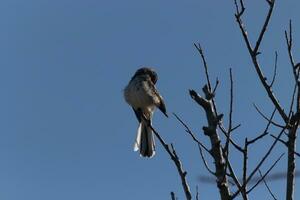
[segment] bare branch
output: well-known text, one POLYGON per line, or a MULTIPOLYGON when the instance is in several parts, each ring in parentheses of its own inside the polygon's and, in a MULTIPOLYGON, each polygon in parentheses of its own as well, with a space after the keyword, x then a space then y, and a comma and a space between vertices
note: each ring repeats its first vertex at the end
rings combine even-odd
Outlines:
POLYGON ((214 110, 213 110, 215 115, 218 115, 217 109, 213 98, 215 95, 215 93, 214 93, 219 83, 218 78, 216 84, 216 85, 213 91, 212 92, 212 88, 208 71, 208 66, 205 58, 204 53, 200 44, 198 42, 198 45, 194 43, 194 45, 199 53, 201 57, 203 64, 205 72, 207 83, 204 87, 203 90, 206 96, 206 97, 210 97, 206 99, 210 100, 211 98, 213 106, 214 110), (205 90, 207 91, 204 91, 205 90))
MULTIPOLYGON (((243 153, 243 148, 240 146, 230 138, 229 137, 230 142, 236 149, 242 153, 243 153)), ((219 127, 222 132, 225 136, 227 139, 227 132, 224 127, 220 124, 219 127)), ((231 132, 240 126, 239 124, 238 126, 234 127, 231 132)))
MULTIPOLYGON (((261 160, 253 170, 248 177, 245 183, 244 182, 242 188, 245 188, 246 186, 264 162, 266 159, 270 154, 275 146, 279 140, 281 136, 284 132, 284 130, 287 128, 283 128, 274 141, 268 150, 262 158, 261 160)), ((233 199, 241 192, 240 188, 239 190, 235 192, 232 196, 232 200, 233 199)))
POLYGON ((264 180, 264 179, 275 166, 283 156, 284 154, 283 152, 280 156, 273 164, 261 178, 261 180, 260 178, 254 186, 252 186, 252 188, 247 191, 248 194, 255 188, 259 185, 262 180, 264 180))
POLYGON ((269 87, 272 87, 275 81, 276 76, 277 72, 277 66, 278 54, 276 50, 275 52, 275 63, 273 77, 271 83, 269 87))
POLYGON ((219 81, 217 77, 216 82, 216 83, 212 93, 215 94, 217 88, 219 84, 219 81))
MULTIPOLYGON (((261 112, 263 111, 260 111, 260 110, 254 102, 253 104, 254 106, 257 111, 262 117, 273 125, 280 128, 284 128, 286 126, 280 125, 280 124, 275 122, 267 117, 261 112)), ((275 107, 275 112, 277 110, 275 107)))
POLYGON ((261 177, 262 178, 265 185, 270 194, 274 200, 278 200, 277 199, 271 190, 266 181, 264 177, 263 179, 263 176, 260 170, 259 169, 259 173, 261 177))
POLYGON ((175 193, 173 192, 169 193, 171 194, 171 200, 176 200, 175 193))
POLYGON ((269 5, 269 10, 263 26, 260 33, 258 38, 256 42, 255 49, 254 47, 253 54, 256 55, 257 55, 258 51, 260 45, 267 28, 269 22, 271 17, 274 6, 275 0, 271 1, 268 1, 269 5))
POLYGON ((295 64, 295 63, 292 52, 293 39, 292 28, 292 22, 293 21, 289 20, 289 32, 285 31, 285 37, 288 50, 288 53, 290 61, 292 67, 293 75, 294 73, 294 77, 296 84, 298 81, 299 74, 298 76, 297 74, 297 70, 299 70, 297 66, 297 64, 295 64))
MULTIPOLYGON (((292 128, 290 130, 289 128, 288 139, 288 155, 287 170, 286 189, 286 199, 288 200, 292 200, 294 195, 295 176, 295 172, 296 166, 295 159, 296 143, 296 139, 297 131, 299 123, 299 120, 294 123, 296 124, 292 124, 292 128)), ((298 103, 297 109, 299 109, 299 105, 298 103)))
POLYGON ((289 118, 290 119, 293 113, 293 110, 295 99, 296 94, 298 85, 296 82, 294 88, 292 98, 290 105, 289 112, 288 116, 289 118))
POLYGON ((249 141, 248 140, 248 145, 249 145, 256 142, 258 140, 262 138, 268 134, 268 130, 271 123, 275 114, 276 110, 275 108, 266 127, 262 134, 253 139, 249 141))
POLYGON ((240 0, 240 4, 241 8, 240 9, 236 0, 234 1, 236 9, 236 13, 239 17, 244 13, 245 9, 244 5, 243 0, 240 0))
POLYGON ((239 124, 237 125, 231 129, 231 133, 232 132, 241 126, 241 124, 239 124))
MULTIPOLYGON (((285 141, 281 139, 278 140, 287 147, 288 147, 288 142, 285 141)), ((293 153, 298 157, 300 157, 300 153, 299 153, 295 151, 293 153)), ((275 136, 271 134, 272 139, 273 138, 277 138, 275 136)))
POLYGON ((187 200, 191 200, 192 198, 192 197, 189 186, 186 179, 187 172, 184 170, 181 162, 172 144, 171 145, 172 150, 168 147, 170 146, 166 144, 158 132, 154 129, 150 123, 148 123, 148 125, 152 130, 161 143, 164 148, 169 155, 171 159, 174 163, 176 167, 181 179, 184 192, 187 200))
POLYGON ((288 162, 286 186, 286 199, 290 200, 293 199, 294 194, 295 172, 295 157, 296 143, 296 139, 297 131, 299 123, 299 119, 298 115, 300 108, 300 88, 299 75, 300 71, 299 68, 299 64, 295 64, 295 62, 293 58, 292 51, 293 39, 292 22, 290 19, 289 24, 289 32, 285 31, 285 35, 287 47, 288 49, 288 53, 294 76, 295 84, 292 99, 292 101, 290 105, 290 113, 289 111, 290 122, 291 128, 289 129, 287 145, 288 149, 288 162), (296 112, 297 113, 293 114, 293 107, 296 95, 297 95, 296 102, 296 112))
POLYGON ((242 179, 243 185, 240 189, 242 195, 244 199, 248 199, 247 192, 246 193, 247 189, 247 176, 248 160, 248 140, 246 137, 245 139, 243 153, 243 175, 242 179))
POLYGON ((207 147, 198 140, 195 136, 195 135, 188 126, 184 121, 183 123, 183 121, 179 116, 174 113, 173 114, 176 118, 185 128, 187 133, 189 133, 189 134, 195 142, 203 148, 210 154, 211 154, 207 147))
POLYGON ((248 145, 252 144, 259 140, 260 139, 261 139, 269 133, 265 130, 264 132, 255 138, 249 141, 248 140, 248 145))
POLYGON ((201 156, 202 162, 203 160, 204 165, 208 171, 208 172, 214 176, 216 176, 216 173, 211 170, 208 165, 204 157, 202 149, 200 145, 198 143, 198 148, 201 156))
POLYGON ((201 46, 200 43, 196 44, 195 42, 194 45, 199 53, 202 59, 204 66, 206 78, 208 85, 209 92, 210 91, 212 91, 212 89, 209 76, 207 63, 205 57, 201 46))
POLYGON ((226 200, 230 198, 230 192, 226 175, 224 158, 223 155, 223 151, 218 133, 217 132, 217 126, 222 118, 223 115, 217 115, 215 114, 212 99, 207 99, 208 97, 207 92, 208 94, 208 90, 204 89, 203 91, 206 95, 206 99, 197 94, 194 90, 190 90, 190 94, 191 98, 195 100, 204 110, 206 114, 208 125, 207 127, 203 127, 204 133, 206 135, 210 138, 211 146, 211 154, 214 160, 215 168, 216 172, 217 184, 221 198, 223 200, 227 199, 226 200))
POLYGON ((228 133, 228 134, 230 138, 230 133, 232 130, 232 121, 233 105, 233 79, 232 74, 232 70, 230 67, 230 99, 229 114, 229 118, 228 133))
POLYGON ((241 190, 242 187, 237 177, 236 176, 236 175, 233 168, 232 167, 230 161, 228 161, 228 167, 230 174, 229 175, 233 180, 238 189, 241 190))
POLYGON ((250 55, 255 69, 258 76, 270 99, 274 105, 285 122, 287 124, 289 120, 284 110, 275 96, 273 92, 271 87, 268 85, 265 77, 260 67, 259 63, 257 59, 258 51, 260 44, 267 28, 270 19, 273 11, 274 3, 275 5, 275 0, 272 0, 270 5, 268 13, 256 43, 254 50, 252 49, 251 44, 249 39, 244 25, 242 21, 240 11, 235 14, 237 22, 239 26, 245 42, 250 55))
MULTIPOLYGON (((279 142, 280 142, 286 146, 287 148, 288 146, 287 142, 279 138, 278 137, 279 142)), ((276 138, 272 133, 270 136, 275 139, 276 139, 276 138)))
MULTIPOLYGON (((233 104, 233 83, 232 70, 230 67, 230 97, 229 114, 229 118, 228 131, 226 137, 226 141, 224 149, 225 165, 225 171, 226 173, 227 169, 229 161, 229 149, 230 137, 232 129, 232 122, 233 104)), ((224 176, 226 176, 225 174, 224 176)))

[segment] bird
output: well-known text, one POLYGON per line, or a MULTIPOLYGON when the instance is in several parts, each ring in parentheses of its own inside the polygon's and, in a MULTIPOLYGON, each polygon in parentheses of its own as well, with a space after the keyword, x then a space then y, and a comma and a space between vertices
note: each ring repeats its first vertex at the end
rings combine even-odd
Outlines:
POLYGON ((134 151, 140 151, 140 156, 150 158, 155 155, 155 144, 153 132, 151 128, 152 123, 152 119, 155 109, 158 108, 167 118, 168 116, 163 98, 159 93, 155 85, 158 79, 158 76, 154 69, 149 67, 142 67, 135 72, 133 76, 124 90, 124 96, 125 100, 132 108, 134 112, 139 123, 136 138, 134 144, 134 151))

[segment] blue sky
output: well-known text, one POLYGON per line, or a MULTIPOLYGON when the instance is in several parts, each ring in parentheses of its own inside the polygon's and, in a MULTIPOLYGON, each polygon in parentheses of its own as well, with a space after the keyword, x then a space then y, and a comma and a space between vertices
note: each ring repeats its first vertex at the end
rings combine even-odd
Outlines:
MULTIPOLYGON (((100 199, 168 199, 170 191, 174 191, 180 200, 184 198, 178 175, 174 166, 158 142, 157 153, 153 159, 144 159, 134 152, 132 147, 137 127, 137 122, 134 115, 123 99, 123 89, 136 69, 141 66, 153 66, 159 74, 158 87, 165 99, 169 113, 175 112, 185 120, 203 143, 210 144, 201 131, 206 122, 204 112, 192 101, 187 92, 190 87, 200 92, 205 80, 202 66, 198 54, 193 46, 193 42, 201 42, 207 58, 213 80, 218 76, 220 83, 216 98, 219 111, 225 114, 224 122, 228 122, 226 115, 229 105, 229 67, 233 67, 235 96, 234 122, 243 126, 234 134, 235 140, 242 142, 245 137, 253 138, 263 130, 265 123, 253 108, 252 103, 257 103, 265 113, 270 114, 273 109, 257 79, 234 17, 234 6, 232 1, 191 0, 187 1, 95 0, 30 0, 26 1, 14 0, 2 0, 0 4, 0 89, 1 93, 0 104, 0 198, 5 200, 100 199)), ((275 50, 279 52, 278 63, 278 78, 273 87, 284 108, 288 110, 292 82, 284 38, 284 31, 288 26, 288 19, 294 19, 294 54, 299 60, 300 40, 299 36, 300 31, 298 11, 300 4, 297 0, 277 1, 271 22, 262 45, 261 65, 267 76, 271 77, 275 50)), ((188 174, 187 178, 193 193, 198 184, 201 199, 218 199, 218 194, 215 186, 197 181, 198 175, 208 175, 201 161, 196 147, 173 116, 167 119, 158 111, 154 120, 154 125, 167 142, 173 142, 188 174)), ((255 39, 267 9, 265 1, 245 1, 247 8, 245 18, 251 40, 255 39)), ((255 164, 272 140, 269 136, 250 150, 250 170, 255 164)), ((283 198, 285 181, 277 181, 269 184, 279 199, 283 198)), ((285 149, 279 145, 263 168, 264 171, 285 149)), ((253 192, 253 196, 270 199, 263 185, 253 192)), ((233 153, 232 162, 240 176, 241 158, 237 153, 233 153)), ((286 169, 286 155, 274 170, 280 172, 286 169)), ((295 193, 299 198, 300 192, 296 189, 295 193)))

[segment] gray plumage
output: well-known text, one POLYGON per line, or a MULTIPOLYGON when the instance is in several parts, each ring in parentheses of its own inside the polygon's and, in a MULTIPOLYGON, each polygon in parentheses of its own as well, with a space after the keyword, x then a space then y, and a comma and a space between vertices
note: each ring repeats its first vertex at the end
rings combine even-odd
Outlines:
POLYGON ((158 92, 155 86, 158 78, 156 73, 153 69, 144 67, 137 70, 126 87, 124 91, 124 97, 126 101, 133 109, 139 122, 139 125, 135 142, 134 143, 134 151, 140 150, 140 155, 144 157, 153 157, 155 154, 155 143, 153 134, 151 129, 148 125, 148 123, 152 124, 151 123, 154 111, 157 106, 167 117, 166 108, 162 96, 158 92), (144 117, 145 117, 149 121, 145 121, 144 117), (145 116, 143 117, 141 115, 145 116))

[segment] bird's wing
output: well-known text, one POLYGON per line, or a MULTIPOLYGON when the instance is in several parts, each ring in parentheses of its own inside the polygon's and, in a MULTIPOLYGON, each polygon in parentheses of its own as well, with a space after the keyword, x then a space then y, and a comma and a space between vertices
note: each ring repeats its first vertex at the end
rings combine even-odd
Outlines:
POLYGON ((160 104, 157 106, 166 117, 168 117, 167 110, 166 112, 166 107, 163 99, 162 96, 159 95, 160 100, 160 104))
POLYGON ((155 86, 152 82, 153 81, 148 81, 150 87, 152 92, 153 92, 153 96, 155 97, 154 100, 155 104, 163 114, 167 117, 168 117, 166 110, 166 107, 164 101, 162 97, 159 93, 155 86))
POLYGON ((141 117, 141 112, 140 112, 132 107, 133 110, 139 122, 141 122, 142 116, 141 117))

